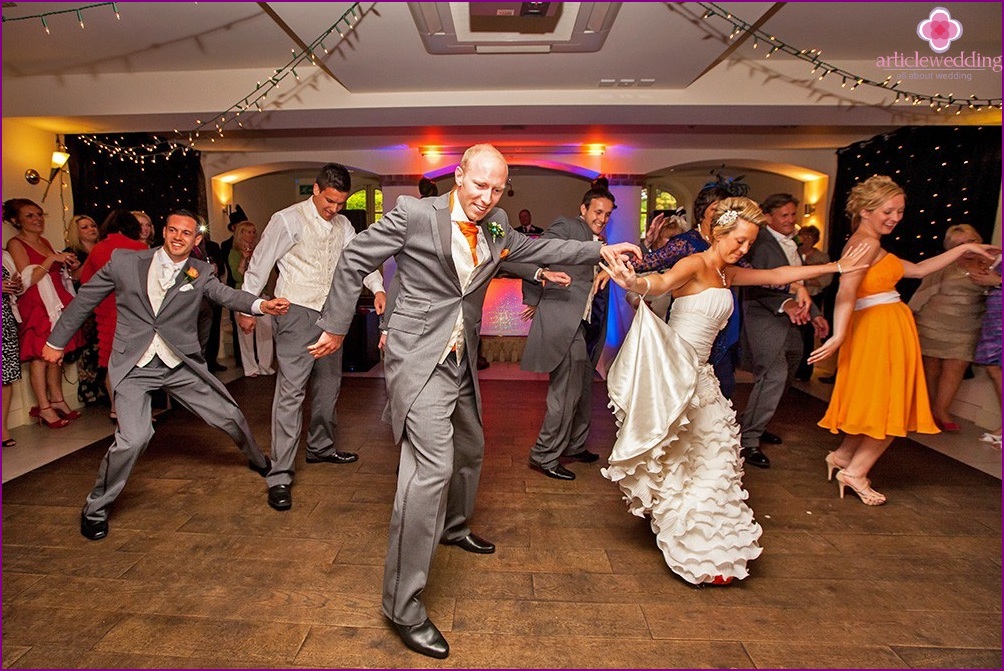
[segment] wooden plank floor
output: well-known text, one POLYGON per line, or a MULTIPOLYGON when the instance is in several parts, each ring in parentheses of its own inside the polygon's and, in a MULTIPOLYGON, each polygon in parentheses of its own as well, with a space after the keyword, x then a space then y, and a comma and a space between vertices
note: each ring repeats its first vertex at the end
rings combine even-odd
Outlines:
MULTIPOLYGON (((301 449, 292 511, 279 514, 266 506, 264 482, 245 465, 228 439, 181 410, 168 412, 112 513, 108 539, 90 543, 77 533, 78 513, 108 442, 102 441, 3 485, 3 667, 75 667, 187 668, 266 667, 669 668, 673 667, 804 668, 999 668, 1001 664, 1001 481, 909 441, 897 441, 872 473, 876 486, 891 502, 871 509, 852 498, 839 500, 836 485, 825 480, 823 456, 838 440, 815 426, 824 406, 802 392, 790 391, 771 429, 785 436, 785 445, 767 449, 774 466, 745 474, 751 505, 764 528, 763 553, 746 581, 725 588, 693 588, 667 570, 647 523, 628 514, 615 485, 601 477, 598 464, 573 464, 575 482, 554 481, 527 469, 526 458, 542 416, 546 382, 483 381, 487 446, 474 530, 498 544, 497 554, 481 557, 443 546, 437 555, 424 601, 451 644, 451 657, 440 662, 407 651, 380 615, 380 590, 398 452, 379 418, 384 400, 383 379, 346 378, 339 403, 340 448, 360 452, 360 461, 347 466, 305 465, 301 449)), ((267 446, 272 378, 242 379, 229 385, 267 446)), ((596 385, 591 447, 607 457, 616 432, 601 383, 596 385)))

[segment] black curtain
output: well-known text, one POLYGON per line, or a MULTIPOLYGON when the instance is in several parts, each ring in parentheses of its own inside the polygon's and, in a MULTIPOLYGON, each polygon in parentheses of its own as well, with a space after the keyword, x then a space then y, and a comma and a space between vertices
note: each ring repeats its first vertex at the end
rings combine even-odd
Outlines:
MULTIPOLYGON (((166 217, 172 210, 183 208, 198 213, 206 220, 208 207, 200 152, 193 150, 158 156, 154 163, 147 159, 141 164, 127 157, 114 156, 83 137, 93 138, 104 144, 124 149, 150 147, 160 142, 156 136, 143 133, 127 133, 90 136, 66 135, 65 143, 71 156, 69 163, 75 214, 85 214, 92 217, 100 224, 112 209, 144 210, 152 219, 157 232, 157 241, 162 240, 162 230, 166 217)), ((157 149, 168 150, 167 144, 160 144, 157 149)), ((146 153, 141 149, 137 149, 137 153, 146 153)))
MULTIPOLYGON (((1001 126, 925 126, 903 128, 838 150, 838 165, 830 216, 829 255, 836 260, 850 235, 850 220, 844 212, 847 197, 854 184, 876 174, 888 175, 906 191, 906 210, 903 219, 892 234, 882 239, 883 248, 906 260, 917 262, 943 252, 944 231, 951 225, 966 223, 971 225, 989 242, 993 232, 1002 176, 1001 126)), ((919 284, 919 280, 902 280, 897 288, 907 301, 919 284)))

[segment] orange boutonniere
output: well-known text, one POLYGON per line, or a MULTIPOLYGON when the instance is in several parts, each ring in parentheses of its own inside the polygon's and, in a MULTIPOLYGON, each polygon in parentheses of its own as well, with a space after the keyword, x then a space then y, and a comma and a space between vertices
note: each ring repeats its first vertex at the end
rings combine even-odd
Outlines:
POLYGON ((503 248, 500 252, 500 260, 505 260, 506 258, 509 254, 510 250, 507 248, 503 248))
POLYGON ((196 268, 189 266, 185 271, 185 282, 192 283, 200 276, 196 268))

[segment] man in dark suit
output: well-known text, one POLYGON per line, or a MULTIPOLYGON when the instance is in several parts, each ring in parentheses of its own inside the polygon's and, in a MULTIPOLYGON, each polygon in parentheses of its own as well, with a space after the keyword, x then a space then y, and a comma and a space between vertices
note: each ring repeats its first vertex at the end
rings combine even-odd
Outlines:
MULTIPOLYGON (((229 269, 229 261, 230 253, 233 249, 234 239, 233 235, 236 225, 249 219, 239 204, 235 210, 229 214, 228 231, 232 234, 220 243, 220 255, 222 262, 222 268, 220 276, 225 278, 226 286, 236 287, 235 279, 229 269)), ((231 327, 232 351, 238 369, 242 367, 242 355, 240 349, 238 335, 239 326, 234 311, 228 311, 231 327)))
MULTIPOLYGON (((541 429, 529 457, 530 467, 553 479, 574 480, 576 474, 558 462, 562 458, 587 463, 596 462, 600 456, 585 449, 592 412, 591 396, 595 368, 602 350, 600 344, 605 327, 607 287, 594 294, 593 281, 597 267, 585 265, 565 265, 546 268, 527 267, 523 264, 507 264, 506 269, 524 278, 523 298, 533 319, 521 361, 522 370, 549 373, 549 383, 545 415, 541 429), (547 271, 563 273, 571 279, 570 287, 548 279, 547 271)), ((557 218, 542 235, 541 239, 601 241, 603 231, 615 207, 614 197, 607 189, 590 189, 583 197, 577 218, 557 218)))
MULTIPOLYGON (((742 428, 741 443, 746 463, 766 469, 771 463, 759 444, 781 444, 782 438, 765 430, 774 415, 783 394, 798 367, 802 352, 802 339, 799 325, 811 322, 819 338, 825 338, 829 330, 828 324, 814 304, 808 303, 809 311, 801 307, 791 294, 778 288, 760 287, 744 287, 743 292, 742 354, 746 369, 754 373, 755 381, 740 423, 742 428)), ((752 267, 768 269, 786 265, 802 265, 795 240, 798 202, 791 194, 779 193, 768 196, 760 206, 768 218, 768 225, 758 236, 746 257, 752 267)))
POLYGON ((234 310, 277 315, 285 312, 289 303, 284 299, 263 301, 250 294, 226 287, 216 279, 209 264, 189 256, 194 246, 201 241, 196 215, 183 209, 170 213, 164 226, 164 247, 136 252, 116 251, 109 262, 82 287, 54 326, 42 355, 50 364, 61 361, 64 347, 93 309, 114 290, 117 309, 117 326, 108 370, 119 420, 114 439, 101 464, 96 482, 80 514, 80 531, 90 541, 107 537, 109 508, 124 488, 130 472, 154 434, 151 422, 151 392, 162 389, 213 427, 226 431, 249 460, 249 467, 264 477, 272 465, 259 447, 242 412, 223 384, 208 370, 198 338, 196 325, 203 296, 234 310))
MULTIPOLYGON (((503 156, 489 144, 468 148, 454 174, 456 186, 449 194, 423 200, 401 195, 394 209, 356 237, 342 252, 319 323, 324 332, 309 351, 318 358, 333 353, 341 346, 352 319, 363 278, 392 255, 398 265, 388 302, 384 356, 388 402, 385 415, 401 448, 397 491, 391 520, 390 539, 384 573, 383 610, 406 646, 422 654, 445 659, 450 645, 430 619, 421 598, 438 543, 454 545, 470 553, 494 553, 495 545, 471 532, 470 526, 483 456, 484 436, 475 358, 484 300, 490 282, 504 260, 536 264, 596 264, 600 259, 601 242, 532 239, 511 229, 505 212, 495 207, 507 187, 508 168, 503 156)), ((609 249, 641 257, 638 246, 622 243, 609 249)))
POLYGON ((532 217, 531 212, 527 209, 522 209, 518 214, 519 226, 514 227, 514 229, 528 236, 538 236, 542 234, 544 230, 532 224, 532 217))

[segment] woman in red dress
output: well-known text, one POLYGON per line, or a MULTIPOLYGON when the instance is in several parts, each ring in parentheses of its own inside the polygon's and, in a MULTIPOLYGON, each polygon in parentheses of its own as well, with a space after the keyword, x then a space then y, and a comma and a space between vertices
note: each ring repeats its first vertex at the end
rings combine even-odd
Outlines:
MULTIPOLYGON (((50 428, 61 428, 81 415, 66 404, 62 392, 63 365, 48 364, 41 356, 41 352, 62 309, 74 298, 64 284, 63 269, 75 270, 79 263, 73 252, 56 252, 51 244, 44 238, 45 216, 41 207, 29 199, 16 198, 3 202, 3 218, 19 231, 7 244, 7 249, 14 260, 17 271, 21 273, 31 266, 30 277, 21 276, 29 286, 16 302, 23 321, 19 324, 20 360, 29 364, 29 380, 38 405, 31 408, 29 415, 50 428)), ((83 344, 80 334, 74 334, 65 351, 72 351, 83 344)))
MULTIPOLYGON (((101 239, 91 251, 80 272, 81 285, 86 283, 110 260, 113 252, 118 249, 124 249, 137 251, 149 248, 146 244, 139 240, 141 225, 137 218, 129 211, 121 209, 111 211, 101 225, 101 239)), ((110 358, 116 325, 116 306, 114 294, 110 294, 94 310, 97 325, 98 339, 98 367, 106 369, 110 358)), ((117 420, 114 399, 107 374, 105 379, 111 404, 110 419, 117 420)))

